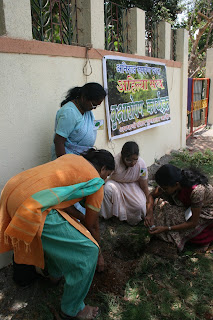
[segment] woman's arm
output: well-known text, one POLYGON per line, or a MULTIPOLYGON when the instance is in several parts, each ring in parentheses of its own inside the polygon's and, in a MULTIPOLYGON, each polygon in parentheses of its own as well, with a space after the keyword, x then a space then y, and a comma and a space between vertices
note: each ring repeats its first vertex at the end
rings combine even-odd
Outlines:
POLYGON ((66 140, 67 139, 57 134, 55 134, 54 142, 55 144, 55 148, 56 156, 59 157, 65 154, 66 153, 65 150, 65 145, 64 145, 66 140))
POLYGON ((66 213, 75 218, 79 220, 80 220, 81 223, 84 224, 85 216, 83 213, 78 210, 73 206, 71 206, 63 210, 66 212, 66 213))
POLYGON ((88 207, 86 207, 86 213, 85 217, 84 222, 85 227, 87 228, 98 243, 100 242, 100 238, 99 223, 99 213, 95 211, 88 207))
POLYGON ((139 182, 140 187, 144 193, 146 197, 146 215, 144 221, 145 226, 150 227, 153 225, 153 207, 154 201, 153 197, 149 194, 148 186, 148 182, 147 179, 142 179, 142 177, 140 177, 139 182))
MULTIPOLYGON (((87 228, 98 243, 100 243, 100 239, 99 220, 99 213, 95 211, 90 208, 86 207, 86 213, 84 223, 85 227, 87 228)), ((104 270, 104 260, 101 251, 101 249, 99 249, 99 253, 97 265, 97 270, 100 272, 104 270)))
POLYGON ((150 231, 151 234, 156 234, 167 231, 179 231, 183 230, 192 229, 196 227, 197 226, 201 210, 201 207, 197 207, 199 208, 192 208, 192 215, 189 220, 181 224, 170 226, 160 226, 156 227, 151 230, 150 231))
POLYGON ((140 187, 144 193, 146 197, 147 201, 148 201, 149 194, 148 185, 148 180, 146 179, 142 179, 142 177, 139 178, 139 183, 140 187))
POLYGON ((154 223, 153 210, 154 203, 154 199, 151 194, 148 197, 148 199, 146 207, 146 215, 144 219, 144 224, 145 226, 150 228, 151 227, 152 227, 154 223))
MULTIPOLYGON (((155 188, 151 193, 149 193, 148 188, 148 184, 147 180, 142 180, 141 178, 142 181, 146 181, 147 187, 145 185, 145 189, 147 189, 146 193, 144 192, 146 196, 147 202, 147 211, 146 216, 144 220, 144 224, 146 227, 150 227, 153 226, 154 222, 153 214, 154 200, 157 197, 162 193, 159 189, 159 187, 155 188)), ((141 189, 142 187, 140 183, 141 189)), ((142 190, 144 191, 143 188, 142 190)))

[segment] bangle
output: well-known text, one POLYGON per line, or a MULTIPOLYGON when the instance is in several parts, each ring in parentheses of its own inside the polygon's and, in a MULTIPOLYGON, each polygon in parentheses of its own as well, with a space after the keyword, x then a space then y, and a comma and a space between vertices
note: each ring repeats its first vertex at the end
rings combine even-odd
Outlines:
POLYGON ((168 225, 168 231, 171 231, 172 230, 170 225, 169 227, 168 225))

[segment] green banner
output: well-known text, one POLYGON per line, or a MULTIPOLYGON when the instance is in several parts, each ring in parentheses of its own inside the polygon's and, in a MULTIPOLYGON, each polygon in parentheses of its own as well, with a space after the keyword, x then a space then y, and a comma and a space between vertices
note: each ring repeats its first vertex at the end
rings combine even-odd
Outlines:
POLYGON ((117 139, 140 132, 144 130, 168 123, 170 120, 170 111, 165 64, 157 63, 150 61, 112 56, 105 56, 103 59, 103 63, 104 85, 107 90, 108 94, 105 100, 109 140, 117 139))

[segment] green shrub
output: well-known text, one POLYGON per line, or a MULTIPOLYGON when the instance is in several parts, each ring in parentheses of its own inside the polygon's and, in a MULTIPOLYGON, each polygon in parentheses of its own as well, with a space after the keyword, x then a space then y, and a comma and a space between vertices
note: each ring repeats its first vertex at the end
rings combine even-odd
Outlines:
POLYGON ((172 164, 177 166, 178 167, 183 168, 192 167, 200 169, 202 171, 208 175, 212 175, 213 173, 213 152, 208 149, 203 152, 199 151, 192 154, 190 154, 188 150, 184 150, 183 152, 173 152, 172 155, 173 159, 169 162, 172 164))

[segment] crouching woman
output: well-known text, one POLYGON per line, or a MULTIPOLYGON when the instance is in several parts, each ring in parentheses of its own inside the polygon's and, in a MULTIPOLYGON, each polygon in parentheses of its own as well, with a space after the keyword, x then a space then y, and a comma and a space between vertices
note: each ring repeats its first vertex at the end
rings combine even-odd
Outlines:
POLYGON ((157 236, 163 240, 169 242, 174 243, 181 252, 187 240, 207 248, 213 240, 213 186, 208 183, 208 179, 198 171, 193 169, 182 170, 170 164, 162 166, 155 174, 155 180, 159 186, 150 194, 149 209, 149 213, 145 219, 145 225, 150 228, 150 233, 157 236))
POLYGON ((147 168, 145 162, 139 155, 139 146, 133 141, 128 141, 123 146, 121 152, 115 156, 115 170, 106 183, 104 190, 104 198, 101 209, 100 214, 103 218, 108 219, 113 216, 117 217, 121 221, 126 221, 131 225, 137 225, 145 217, 147 212, 146 209, 149 194, 148 187, 148 177, 147 168))
POLYGON ((85 306, 84 299, 90 287, 97 264, 102 271, 104 261, 99 249, 99 223, 98 216, 103 198, 103 187, 104 181, 114 168, 114 159, 111 153, 105 150, 96 150, 92 148, 80 156, 71 154, 64 155, 53 161, 20 173, 8 181, 3 190, 0 201, 0 252, 5 252, 13 249, 15 263, 20 264, 34 265, 43 268, 46 262, 50 276, 56 279, 64 275, 65 281, 64 290, 61 302, 61 319, 69 319, 75 317, 81 319, 92 319, 97 315, 98 307, 85 306), (86 213, 84 221, 84 225, 67 213, 66 209, 82 199, 85 201, 86 213))

